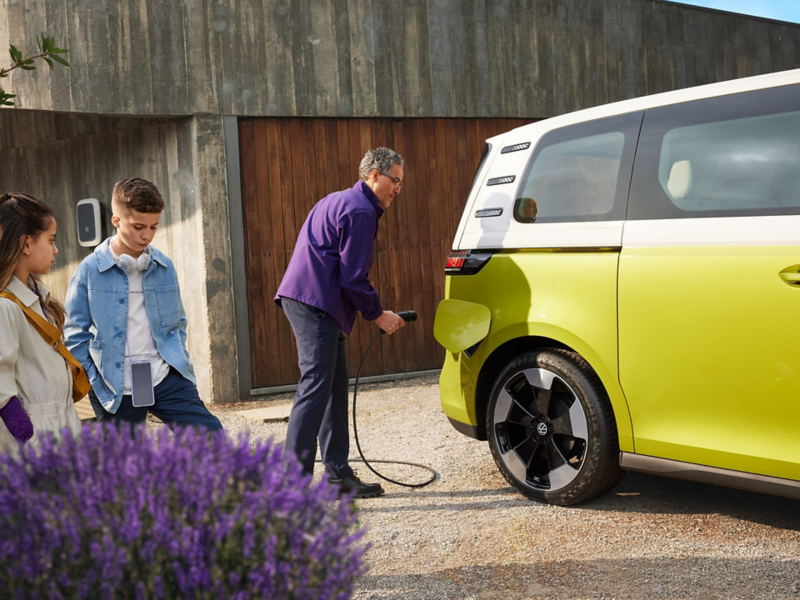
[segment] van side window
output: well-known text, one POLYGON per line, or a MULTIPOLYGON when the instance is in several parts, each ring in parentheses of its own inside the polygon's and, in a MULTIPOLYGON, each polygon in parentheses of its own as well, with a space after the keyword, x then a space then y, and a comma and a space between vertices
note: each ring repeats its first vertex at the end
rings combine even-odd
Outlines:
POLYGON ((643 219, 800 214, 800 86, 795 85, 692 102, 649 110, 646 114, 640 139, 632 185, 628 219, 643 219))
POLYGON ((531 158, 518 191, 513 213, 516 221, 528 223, 615 220, 624 219, 634 150, 643 113, 632 113, 625 115, 597 120, 553 130, 542 137, 531 158))

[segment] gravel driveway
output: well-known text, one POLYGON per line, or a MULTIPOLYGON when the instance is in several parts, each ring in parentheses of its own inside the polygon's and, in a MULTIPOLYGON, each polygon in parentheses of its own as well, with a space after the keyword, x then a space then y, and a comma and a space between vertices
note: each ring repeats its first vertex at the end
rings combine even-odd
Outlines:
MULTIPOLYGON (((368 574, 358 582, 354 599, 423 599, 652 598, 800 598, 800 505, 797 501, 647 475, 631 474, 609 495, 579 507, 565 508, 533 503, 516 494, 497 472, 486 443, 469 439, 452 429, 440 408, 436 377, 364 386, 358 397, 359 437, 367 458, 404 460, 429 464, 441 477, 427 488, 414 490, 384 483, 386 496, 360 501, 362 523, 368 526, 368 574)), ((285 439, 286 423, 263 424, 235 415, 234 411, 291 402, 292 395, 283 395, 268 402, 211 406, 231 434, 249 427, 252 436, 285 439)), ((426 473, 392 465, 375 465, 393 479, 424 479, 426 473)), ((358 473, 367 481, 376 479, 363 466, 358 473)))

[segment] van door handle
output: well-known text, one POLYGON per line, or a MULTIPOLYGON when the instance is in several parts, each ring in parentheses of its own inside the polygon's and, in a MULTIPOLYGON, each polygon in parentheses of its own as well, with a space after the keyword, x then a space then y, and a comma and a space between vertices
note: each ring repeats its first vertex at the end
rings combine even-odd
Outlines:
POLYGON ((796 265, 783 270, 780 274, 780 277, 789 285, 793 287, 800 287, 800 265, 796 265))

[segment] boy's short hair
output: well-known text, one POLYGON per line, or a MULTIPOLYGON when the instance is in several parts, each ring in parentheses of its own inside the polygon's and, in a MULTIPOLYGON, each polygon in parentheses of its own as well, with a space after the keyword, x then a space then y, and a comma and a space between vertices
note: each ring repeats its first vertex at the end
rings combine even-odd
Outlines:
POLYGON ((142 213, 161 213, 164 209, 165 203, 157 187, 150 181, 140 177, 130 177, 118 181, 114 187, 112 197, 112 207, 115 213, 120 210, 135 211, 142 213))

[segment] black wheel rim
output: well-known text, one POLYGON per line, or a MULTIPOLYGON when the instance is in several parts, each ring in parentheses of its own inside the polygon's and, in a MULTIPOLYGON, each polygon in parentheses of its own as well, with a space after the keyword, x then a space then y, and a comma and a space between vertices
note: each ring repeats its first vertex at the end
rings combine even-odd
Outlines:
POLYGON ((493 415, 494 431, 500 458, 511 475, 522 484, 536 491, 554 491, 567 487, 578 475, 585 460, 588 438, 588 428, 586 416, 583 406, 575 393, 563 379, 551 371, 533 368, 516 373, 506 382, 497 399, 493 415))

